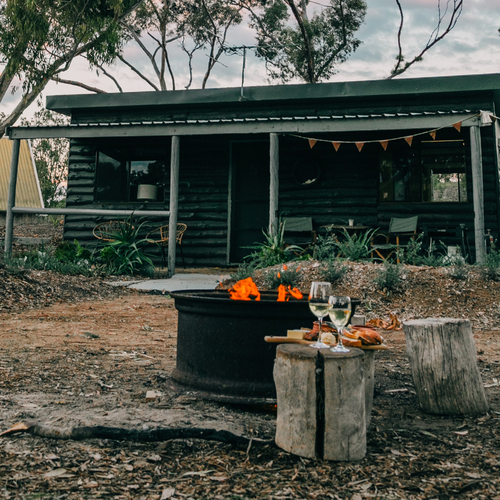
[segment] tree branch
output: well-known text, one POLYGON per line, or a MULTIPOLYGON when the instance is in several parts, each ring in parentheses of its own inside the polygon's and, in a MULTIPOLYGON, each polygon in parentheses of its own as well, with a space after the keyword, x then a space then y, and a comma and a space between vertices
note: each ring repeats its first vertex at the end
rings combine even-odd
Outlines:
POLYGON ((122 57, 124 56, 118 55, 117 57, 142 79, 151 86, 154 90, 159 91, 160 89, 131 64, 122 57))
POLYGON ((70 80, 62 79, 57 76, 53 76, 51 79, 56 82, 75 86, 80 87, 86 90, 97 93, 107 93, 106 91, 93 87, 87 85, 81 82, 70 80))
POLYGON ((401 33, 403 25, 403 15, 400 0, 395 0, 400 10, 401 19, 400 28, 398 35, 398 43, 399 47, 398 60, 388 79, 391 79, 403 73, 404 72, 415 63, 422 61, 423 55, 446 36, 455 26, 462 12, 463 4, 463 0, 451 0, 447 0, 447 6, 444 14, 441 15, 440 0, 438 0, 438 21, 436 27, 431 34, 428 41, 421 52, 410 61, 406 63, 401 68, 401 64, 404 59, 400 42, 401 33), (448 11, 448 7, 451 1, 453 1, 453 9, 448 23, 443 33, 439 35, 441 25, 448 11))

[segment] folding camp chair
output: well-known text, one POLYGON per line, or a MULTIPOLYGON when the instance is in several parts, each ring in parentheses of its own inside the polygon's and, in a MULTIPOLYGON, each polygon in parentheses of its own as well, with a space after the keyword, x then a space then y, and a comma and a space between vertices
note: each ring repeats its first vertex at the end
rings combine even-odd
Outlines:
POLYGON ((285 246, 290 246, 292 245, 301 247, 302 251, 298 253, 301 255, 307 252, 309 248, 315 245, 316 241, 316 233, 313 229, 313 225, 312 218, 308 217, 290 217, 286 218, 283 218, 284 230, 284 238, 285 246))
POLYGON ((371 256, 373 259, 375 253, 383 260, 387 260, 395 251, 397 256, 397 261, 399 264, 399 250, 408 246, 408 244, 402 244, 400 237, 403 236, 408 236, 412 239, 415 238, 417 230, 418 216, 406 218, 391 218, 388 234, 385 235, 380 233, 377 234, 372 241, 371 248, 371 256), (385 238, 385 242, 381 243, 376 243, 376 240, 380 237, 385 238))

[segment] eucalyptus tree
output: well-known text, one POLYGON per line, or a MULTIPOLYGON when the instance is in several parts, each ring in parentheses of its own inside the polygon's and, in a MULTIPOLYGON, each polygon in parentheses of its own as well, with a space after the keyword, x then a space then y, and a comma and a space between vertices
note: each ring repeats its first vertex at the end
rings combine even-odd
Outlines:
POLYGON ((111 62, 118 52, 122 42, 120 20, 139 4, 138 0, 1 0, 0 5, 0 102, 16 99, 14 109, 1 119, 0 126, 0 137, 4 134, 6 127, 11 126, 43 90, 49 81, 68 69, 76 56, 85 53, 90 65, 105 64, 111 62))
POLYGON ((153 69, 154 79, 148 75, 148 70, 139 69, 145 65, 133 61, 123 53, 117 57, 150 86, 155 90, 175 90, 177 86, 175 71, 171 63, 170 55, 172 46, 180 47, 186 56, 186 65, 189 77, 186 88, 190 87, 193 82, 193 57, 197 51, 206 50, 208 56, 200 86, 204 89, 213 68, 226 48, 227 35, 230 28, 242 22, 241 7, 222 0, 144 0, 140 7, 130 14, 122 23, 127 32, 128 38, 139 47, 149 63, 149 69, 153 69))
POLYGON ((297 77, 308 83, 316 83, 329 79, 336 71, 337 66, 345 61, 360 45, 361 41, 354 36, 364 21, 367 6, 365 0, 331 0, 319 9, 317 3, 306 0, 262 0, 258 2, 251 0, 241 0, 240 4, 249 12, 251 26, 256 30, 257 55, 265 61, 268 74, 272 80, 279 80, 285 83, 297 77))

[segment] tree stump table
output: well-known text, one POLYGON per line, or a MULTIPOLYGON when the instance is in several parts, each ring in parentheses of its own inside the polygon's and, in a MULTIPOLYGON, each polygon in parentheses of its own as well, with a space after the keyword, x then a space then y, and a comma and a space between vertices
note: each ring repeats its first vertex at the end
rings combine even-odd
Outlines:
POLYGON ((363 362, 364 353, 359 349, 353 349, 348 353, 334 353, 327 349, 314 349, 304 345, 294 344, 283 344, 278 346, 274 371, 274 378, 276 386, 278 411, 277 416, 276 445, 294 454, 309 458, 319 458, 338 461, 360 460, 366 455, 365 381, 363 362))
POLYGON ((424 412, 436 414, 455 414, 476 415, 488 412, 488 404, 477 363, 476 349, 469 320, 442 318, 428 318, 417 320, 407 321, 403 323, 408 355, 415 387, 420 406, 424 412))

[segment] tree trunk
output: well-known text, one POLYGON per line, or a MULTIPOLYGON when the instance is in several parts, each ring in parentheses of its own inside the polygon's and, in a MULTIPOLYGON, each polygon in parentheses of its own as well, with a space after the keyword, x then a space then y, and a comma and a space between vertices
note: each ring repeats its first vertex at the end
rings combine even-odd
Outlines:
POLYGON ((415 387, 421 408, 424 412, 438 414, 457 414, 474 415, 488 412, 488 406, 483 385, 477 364, 475 343, 473 337, 469 320, 445 318, 428 318, 426 319, 408 321, 403 323, 408 355, 415 387))
POLYGON ((364 458, 366 450, 365 382, 363 365, 364 353, 358 349, 353 349, 348 353, 333 353, 328 349, 317 350, 300 344, 283 344, 278 346, 274 372, 274 378, 276 385, 278 410, 277 417, 276 444, 287 451, 308 458, 321 458, 338 461, 358 460, 364 458))

